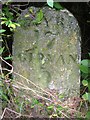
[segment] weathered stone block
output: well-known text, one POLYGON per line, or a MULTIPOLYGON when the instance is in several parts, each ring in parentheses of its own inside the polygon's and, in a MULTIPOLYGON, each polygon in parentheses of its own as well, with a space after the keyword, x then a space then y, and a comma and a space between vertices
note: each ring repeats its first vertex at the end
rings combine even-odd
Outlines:
MULTIPOLYGON (((51 89, 55 89, 59 91, 59 93, 63 93, 67 95, 68 96, 74 96, 79 94, 80 84, 80 76, 78 64, 80 59, 80 31, 77 20, 75 18, 69 11, 65 10, 57 11, 48 7, 43 7, 42 9, 44 17, 43 18, 40 24, 33 24, 33 22, 32 22, 40 8, 31 7, 24 12, 22 14, 20 18, 18 20, 25 24, 18 28, 17 29, 14 35, 13 50, 13 54, 14 60, 13 58, 14 71, 22 75, 27 78, 31 81, 45 89, 47 88, 51 89), (27 14, 32 15, 28 12, 31 8, 33 12, 33 19, 31 16, 30 16, 26 18, 24 16, 27 14)), ((14 75, 15 80, 16 82, 18 81, 31 88, 33 86, 30 84, 24 79, 16 75, 14 75)))

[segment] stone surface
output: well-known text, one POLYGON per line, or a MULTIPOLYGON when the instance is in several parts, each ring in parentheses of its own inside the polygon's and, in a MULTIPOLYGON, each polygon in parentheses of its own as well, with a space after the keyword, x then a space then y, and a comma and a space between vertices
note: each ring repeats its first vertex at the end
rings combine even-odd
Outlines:
MULTIPOLYGON (((27 78, 31 81, 45 89, 47 88, 51 89, 55 89, 59 91, 60 94, 64 94, 68 96, 74 96, 79 94, 80 88, 80 75, 78 65, 80 58, 80 30, 78 24, 78 23, 75 18, 69 11, 65 10, 57 11, 53 9, 47 7, 43 7, 42 9, 44 16, 40 24, 33 24, 33 19, 35 19, 35 16, 40 9, 40 8, 31 7, 31 8, 25 10, 20 17, 19 20, 22 24, 21 27, 17 28, 17 29, 14 35, 13 50, 13 58, 14 71, 22 75, 27 78), (31 15, 29 11, 30 10, 34 12, 31 15), (29 13, 29 17, 23 17, 26 15, 28 16, 29 13)), ((14 78, 16 82, 18 81, 31 88, 32 88, 32 85, 26 80, 21 77, 14 75, 14 78)))

